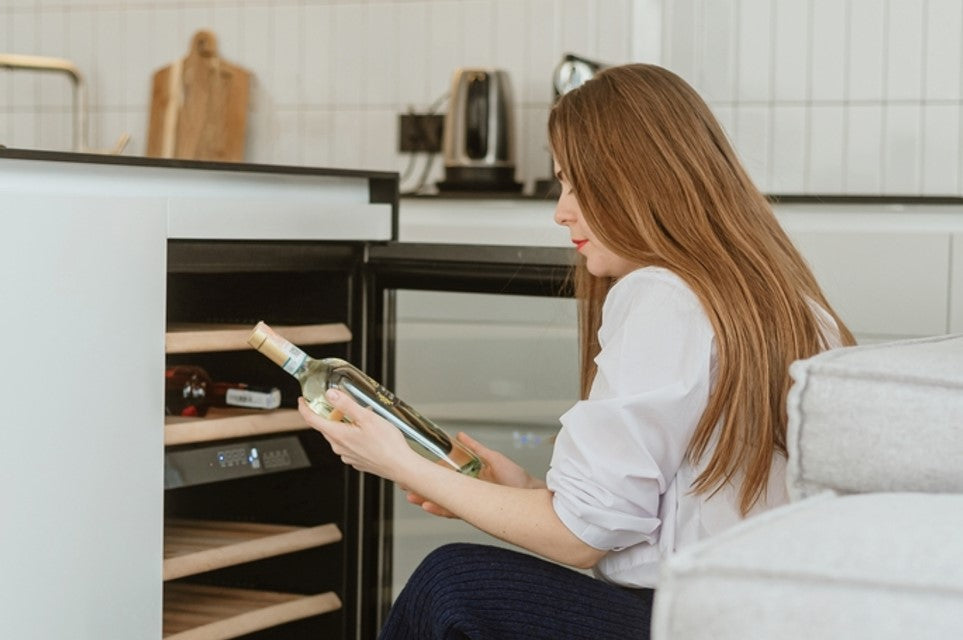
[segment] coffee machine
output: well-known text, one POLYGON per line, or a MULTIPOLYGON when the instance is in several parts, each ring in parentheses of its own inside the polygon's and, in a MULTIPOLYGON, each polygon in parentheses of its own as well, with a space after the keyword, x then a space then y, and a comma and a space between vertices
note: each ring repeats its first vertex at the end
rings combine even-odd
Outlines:
MULTIPOLYGON (((563 95, 579 87, 609 65, 573 54, 567 53, 555 68, 552 75, 553 98, 553 104, 563 95)), ((536 180, 534 186, 534 195, 549 198, 557 197, 559 185, 554 175, 554 164, 550 161, 550 178, 536 180)))
POLYGON ((437 184, 439 191, 478 191, 519 192, 523 185, 515 181, 516 159, 512 93, 508 73, 503 70, 492 68, 458 68, 453 74, 443 137, 443 153, 445 168, 445 179, 437 184))

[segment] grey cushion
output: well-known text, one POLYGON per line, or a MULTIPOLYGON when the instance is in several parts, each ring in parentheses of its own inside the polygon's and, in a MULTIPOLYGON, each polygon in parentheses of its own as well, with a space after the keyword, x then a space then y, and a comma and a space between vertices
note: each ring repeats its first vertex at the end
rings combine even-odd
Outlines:
POLYGON ((654 603, 653 640, 745 640, 749 639, 810 640, 828 638, 891 640, 959 638, 963 632, 963 494, 884 493, 835 497, 830 492, 755 517, 719 535, 680 552, 666 563, 654 603))
POLYGON ((833 350, 793 364, 790 371, 795 381, 788 398, 789 494, 795 500, 829 489, 842 493, 888 491, 963 492, 963 334, 833 350))

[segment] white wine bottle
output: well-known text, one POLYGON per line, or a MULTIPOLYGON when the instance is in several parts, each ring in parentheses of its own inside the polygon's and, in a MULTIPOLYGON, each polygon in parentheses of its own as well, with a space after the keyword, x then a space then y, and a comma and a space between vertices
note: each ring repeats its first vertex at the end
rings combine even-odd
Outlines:
POLYGON ((258 322, 248 340, 249 344, 301 382, 302 394, 314 412, 324 417, 336 420, 347 420, 327 402, 324 394, 329 389, 335 388, 350 395, 360 404, 371 409, 401 431, 413 449, 430 460, 438 462, 464 474, 477 477, 483 466, 479 457, 449 437, 443 430, 399 399, 394 394, 348 362, 337 358, 314 359, 310 357, 302 350, 285 339, 263 322, 258 322))

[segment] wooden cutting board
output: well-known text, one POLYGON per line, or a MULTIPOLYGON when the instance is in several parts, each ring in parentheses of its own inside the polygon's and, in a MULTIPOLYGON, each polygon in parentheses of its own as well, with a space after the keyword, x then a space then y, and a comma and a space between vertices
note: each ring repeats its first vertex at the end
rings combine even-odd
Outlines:
POLYGON ((187 56, 157 71, 153 76, 149 126, 147 144, 147 156, 155 157, 234 162, 243 162, 250 81, 250 72, 219 58, 216 37, 211 31, 202 30, 195 33, 187 56))

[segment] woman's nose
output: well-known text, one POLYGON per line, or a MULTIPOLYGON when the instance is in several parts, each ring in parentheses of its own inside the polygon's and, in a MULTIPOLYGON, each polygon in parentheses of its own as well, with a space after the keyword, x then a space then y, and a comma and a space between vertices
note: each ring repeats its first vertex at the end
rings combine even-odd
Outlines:
POLYGON ((571 214, 560 199, 556 205, 554 213, 554 222, 559 225, 566 226, 572 222, 573 218, 571 214))

